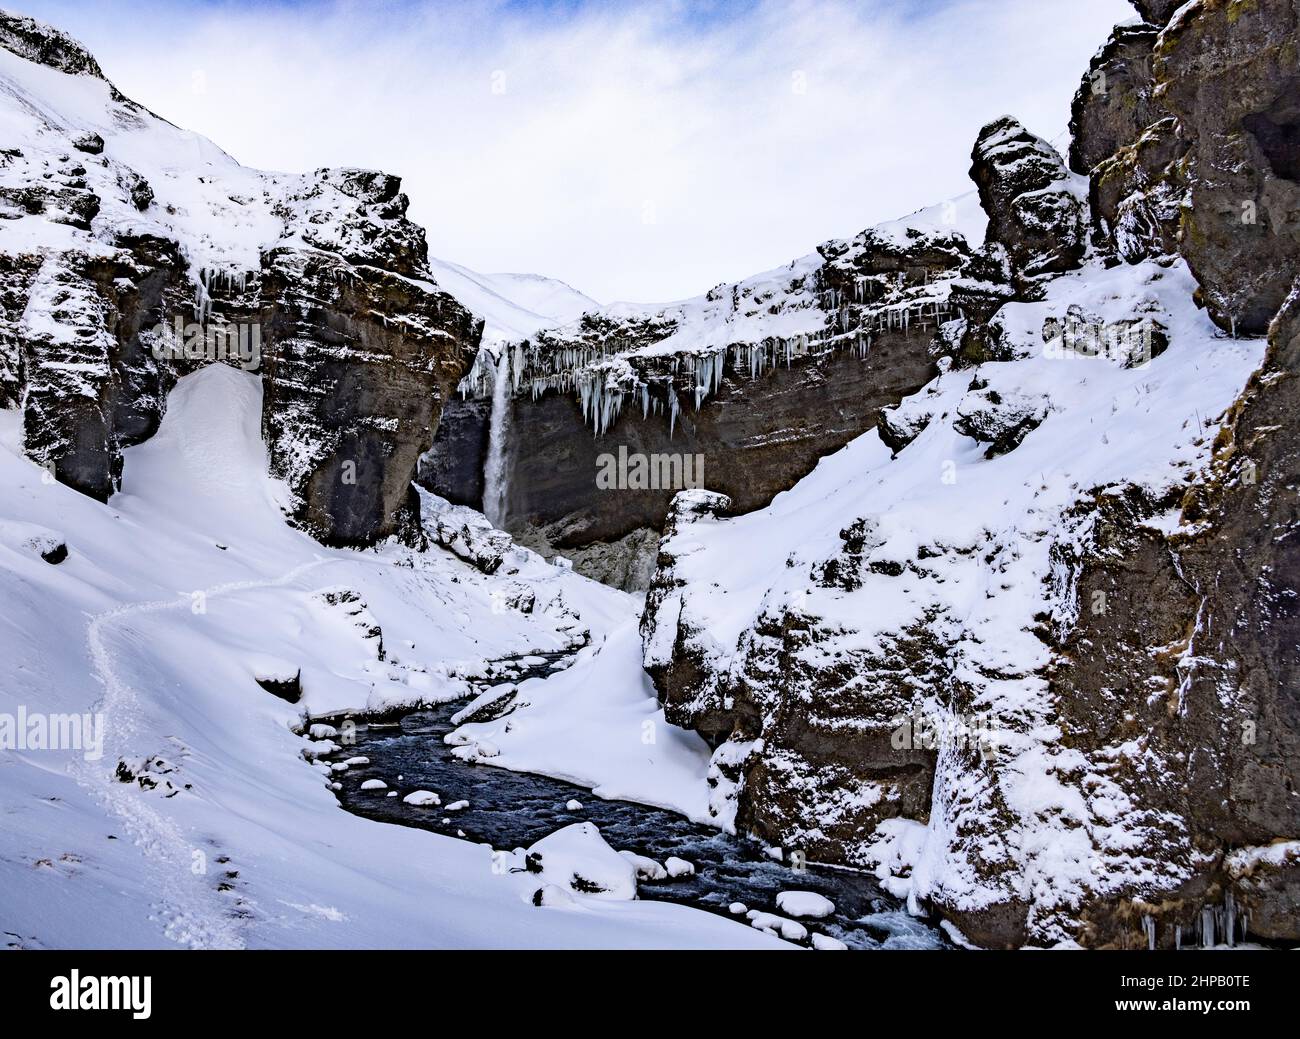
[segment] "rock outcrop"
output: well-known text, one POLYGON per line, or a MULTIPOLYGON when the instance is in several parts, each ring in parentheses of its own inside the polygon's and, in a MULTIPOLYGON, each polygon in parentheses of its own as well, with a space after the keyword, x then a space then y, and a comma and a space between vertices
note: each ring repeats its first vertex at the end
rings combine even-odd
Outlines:
POLYGON ((1142 854, 1166 868, 1168 876, 1118 891, 1086 908, 1083 935, 1088 944, 1139 944, 1143 917, 1160 947, 1171 947, 1204 926, 1208 908, 1222 937, 1229 911, 1263 937, 1300 941, 1300 918, 1294 914, 1294 879, 1287 871, 1245 870, 1233 866, 1262 846, 1300 834, 1300 799, 1295 792, 1300 749, 1300 624, 1300 557, 1286 533, 1300 525, 1300 454, 1290 430, 1300 407, 1300 283, 1273 324, 1266 363, 1241 396, 1218 437, 1214 467, 1182 499, 1182 525, 1169 535, 1144 522, 1161 504, 1130 497, 1103 502, 1093 542, 1077 573, 1079 599, 1100 607, 1083 611, 1061 650, 1052 678, 1070 743, 1099 758, 1111 747, 1110 781, 1144 814, 1142 854))
POLYGON ((1017 120, 1005 116, 982 128, 973 151, 971 174, 979 191, 980 201, 989 217, 988 240, 1003 245, 1013 265, 1021 292, 1031 299, 1040 278, 1078 268, 1087 248, 1085 193, 1052 146, 1027 131, 1017 120))
POLYGON ((482 323, 439 287, 430 273, 424 231, 406 218, 407 202, 396 176, 344 168, 291 177, 244 169, 209 143, 174 128, 115 91, 91 56, 72 39, 33 20, 0 14, 6 96, 21 100, 39 88, 28 61, 65 73, 76 102, 67 112, 29 103, 15 107, 16 146, 0 151, 0 220, 7 231, 0 257, 0 405, 23 407, 25 451, 61 481, 104 501, 120 487, 122 450, 154 435, 175 380, 206 363, 228 362, 262 375, 265 425, 273 472, 289 486, 293 519, 324 542, 362 546, 399 533, 421 538, 412 483, 420 456, 431 446, 442 404, 469 369, 479 345, 482 323), (157 155, 158 170, 137 170, 122 160, 125 155, 157 155))
POLYGON ((1202 285, 1204 302, 1219 326, 1238 334, 1263 334, 1286 298, 1300 262, 1300 44, 1300 6, 1292 0, 1204 0, 1186 7, 1162 34, 1156 49, 1157 98, 1178 120, 1180 137, 1189 144, 1187 162, 1188 204, 1184 209, 1180 248, 1202 285))
POLYGON ((1300 296, 1294 254, 1296 4, 1271 0, 1204 1, 1137 4, 1149 24, 1121 27, 1095 60, 1076 99, 1071 174, 1047 145, 1007 118, 982 132, 972 172, 990 219, 986 246, 963 265, 947 299, 957 312, 934 337, 942 375, 881 415, 879 429, 892 461, 857 442, 852 480, 803 484, 822 495, 738 518, 732 502, 690 492, 674 504, 642 622, 646 664, 670 719, 698 730, 715 748, 709 777, 718 821, 820 860, 861 864, 984 947, 1066 944, 1130 948, 1298 939, 1300 636, 1290 532, 1300 523, 1293 389, 1300 362, 1300 296), (1205 414, 1181 426, 1168 414, 1182 390, 1170 354, 1221 385, 1204 391, 1205 414), (975 478, 967 507, 997 506, 980 520, 936 518, 935 481, 958 488, 975 478), (1123 394, 1074 411, 1102 370, 1114 371, 1123 394), (1260 353, 1232 338, 1271 329, 1264 366, 1240 393, 1260 353), (726 555, 735 538, 774 559, 739 567, 726 555), (1108 361, 1063 381, 1054 367, 1108 361), (1148 419, 1171 419, 1158 435, 1148 419))
MULTIPOLYGON (((955 313, 947 297, 972 260, 971 244, 944 220, 957 218, 953 206, 822 245, 817 252, 782 269, 719 288, 696 300, 661 310, 589 314, 576 322, 509 347, 508 454, 504 468, 506 526, 517 539, 545 554, 561 553, 583 573, 628 588, 644 588, 653 568, 655 546, 673 495, 685 486, 702 486, 728 495, 739 512, 759 508, 813 469, 820 459, 875 426, 882 410, 918 389, 936 372, 930 339, 955 313), (655 476, 663 460, 691 464, 692 484, 655 476), (642 482, 620 459, 644 460, 650 477, 642 482), (617 486, 603 486, 599 475, 613 467, 617 486)), ((450 500, 478 507, 483 499, 496 362, 482 363, 464 385, 464 400, 450 402, 436 442, 421 466, 421 485, 450 500)))
POLYGON ((1075 173, 1086 176, 1100 163, 1110 158, 1121 148, 1138 139, 1147 127, 1164 116, 1166 112, 1155 102, 1154 49, 1159 32, 1154 25, 1118 26, 1109 41, 1093 59, 1073 102, 1070 126, 1072 137, 1069 153, 1070 167, 1075 173))

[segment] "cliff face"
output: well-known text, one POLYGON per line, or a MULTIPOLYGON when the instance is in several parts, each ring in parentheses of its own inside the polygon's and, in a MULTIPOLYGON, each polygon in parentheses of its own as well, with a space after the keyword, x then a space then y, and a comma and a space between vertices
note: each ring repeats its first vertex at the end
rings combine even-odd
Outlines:
POLYGON ((882 411, 923 386, 935 373, 932 341, 941 324, 955 314, 948 298, 973 258, 968 232, 974 200, 969 198, 823 246, 787 267, 716 289, 700 298, 662 309, 612 308, 506 346, 504 363, 487 356, 466 381, 421 469, 421 484, 452 501, 478 507, 484 499, 496 378, 512 382, 499 419, 509 431, 501 480, 505 525, 522 542, 570 557, 582 573, 628 588, 645 588, 666 513, 682 481, 601 487, 602 460, 621 457, 691 461, 694 483, 728 495, 738 513, 761 507, 813 469, 818 460, 875 426, 882 411))
POLYGON ((1295 586, 1288 536, 1297 516, 1293 385, 1296 339, 1293 89, 1297 78, 1295 3, 1202 0, 1192 5, 1138 4, 1150 24, 1121 28, 1093 62, 1075 101, 1072 169, 1089 180, 1087 195, 1050 148, 1007 118, 989 125, 977 141, 973 170, 990 231, 949 294, 957 313, 935 337, 941 376, 882 415, 878 436, 859 439, 771 506, 737 519, 727 498, 690 491, 673 503, 642 623, 646 664, 671 720, 698 729, 713 745, 713 809, 719 821, 818 859, 867 866, 916 907, 939 912, 979 945, 1161 946, 1297 936, 1298 813, 1295 586), (1268 343, 1236 339, 1271 328, 1268 343))
POLYGON ((436 284, 428 267, 424 231, 406 219, 407 201, 395 176, 359 170, 322 170, 302 177, 245 170, 209 143, 164 122, 120 94, 76 41, 34 21, 5 14, 0 18, 0 102, 12 107, 18 139, 0 155, 0 403, 22 406, 26 453, 63 482, 104 501, 119 488, 123 449, 153 436, 174 380, 206 363, 230 363, 262 374, 265 428, 274 472, 286 481, 292 517, 325 542, 365 545, 411 528, 412 480, 419 455, 430 446, 442 402, 468 369, 478 346, 481 323, 436 284))

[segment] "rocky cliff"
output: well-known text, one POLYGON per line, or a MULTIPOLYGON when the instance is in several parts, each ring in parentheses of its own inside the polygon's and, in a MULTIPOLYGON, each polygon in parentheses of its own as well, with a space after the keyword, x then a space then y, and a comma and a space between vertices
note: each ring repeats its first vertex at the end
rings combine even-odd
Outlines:
POLYGON ((420 455, 431 443, 442 403, 467 371, 478 348, 482 323, 439 287, 429 269, 424 231, 406 219, 407 200, 393 176, 361 170, 324 170, 297 177, 244 169, 204 139, 176 128, 119 94, 90 55, 69 37, 30 19, 0 13, 0 101, 12 115, 15 136, 0 154, 0 403, 23 408, 25 451, 59 480, 104 501, 119 487, 123 449, 153 436, 175 379, 205 363, 222 362, 261 372, 264 392, 264 428, 274 470, 287 484, 286 508, 294 520, 328 543, 367 544, 405 530, 413 533, 411 481, 420 455))
POLYGON ((1297 510, 1292 391, 1296 363, 1294 86, 1297 81, 1296 3, 1204 0, 1189 4, 1137 4, 1146 23, 1121 27, 1093 61, 1075 101, 1070 165, 1009 118, 980 133, 971 170, 990 220, 988 238, 963 269, 948 298, 956 312, 934 339, 941 375, 882 415, 878 437, 861 437, 768 508, 737 518, 727 497, 688 491, 673 504, 642 621, 646 664, 671 720, 697 729, 716 747, 710 779, 717 820, 813 858, 867 866, 917 910, 940 913, 978 945, 1164 946, 1297 937, 1298 780, 1294 561, 1287 554, 1297 510))
POLYGON ((504 346, 504 362, 486 354, 462 387, 463 401, 448 404, 446 420, 421 469, 421 483, 444 498, 478 507, 483 502, 493 420, 510 430, 495 493, 502 496, 500 521, 522 542, 571 557, 580 571, 625 588, 645 588, 669 504, 683 482, 629 479, 616 488, 601 487, 602 459, 690 460, 696 484, 728 495, 736 512, 758 509, 813 469, 819 459, 874 427, 882 412, 928 382, 935 372, 932 341, 940 325, 955 315, 949 297, 972 260, 971 238, 984 227, 972 196, 823 246, 786 267, 715 289, 704 296, 665 308, 612 307, 504 346), (509 378, 509 393, 493 398, 497 378, 509 378))

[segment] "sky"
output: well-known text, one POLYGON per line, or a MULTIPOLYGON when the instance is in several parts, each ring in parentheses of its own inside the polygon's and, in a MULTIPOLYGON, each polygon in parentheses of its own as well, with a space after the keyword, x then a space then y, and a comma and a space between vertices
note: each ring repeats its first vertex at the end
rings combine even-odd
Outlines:
POLYGON ((121 91, 179 125, 203 133, 245 165, 295 172, 326 166, 363 166, 399 174, 434 255, 486 272, 531 272, 560 278, 602 302, 674 300, 788 262, 828 240, 969 191, 970 150, 981 125, 1005 113, 1064 146, 1072 94, 1112 26, 1135 15, 1128 0, 652 0, 405 0, 401 2, 133 0, 70 3, 65 0, 0 0, 5 6, 55 24, 86 44, 121 91))

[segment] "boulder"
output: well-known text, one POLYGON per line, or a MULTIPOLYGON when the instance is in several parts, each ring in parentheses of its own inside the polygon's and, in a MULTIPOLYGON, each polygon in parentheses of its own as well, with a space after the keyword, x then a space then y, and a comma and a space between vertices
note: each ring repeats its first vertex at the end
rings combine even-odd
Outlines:
POLYGON ((990 220, 986 240, 1003 244, 1014 268, 1021 291, 1032 296, 1035 279, 1079 268, 1087 248, 1085 193, 1052 145, 1030 133, 1012 117, 1003 117, 986 125, 980 132, 972 156, 971 176, 978 188, 981 203, 990 220))

